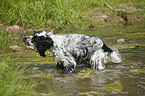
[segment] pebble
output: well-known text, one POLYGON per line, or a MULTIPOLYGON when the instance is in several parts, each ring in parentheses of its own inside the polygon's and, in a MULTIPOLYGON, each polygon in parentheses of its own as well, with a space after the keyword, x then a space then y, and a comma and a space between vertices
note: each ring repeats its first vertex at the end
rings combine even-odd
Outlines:
POLYGON ((0 24, 0 26, 3 26, 3 24, 0 24))
POLYGON ((10 46, 10 48, 16 51, 17 49, 17 51, 21 49, 21 47, 17 46, 10 46))
POLYGON ((117 42, 118 44, 122 44, 125 43, 125 39, 121 38, 122 39, 118 39, 117 42))
POLYGON ((7 32, 12 31, 19 31, 21 28, 17 25, 13 25, 15 26, 10 26, 6 28, 6 30, 7 32))

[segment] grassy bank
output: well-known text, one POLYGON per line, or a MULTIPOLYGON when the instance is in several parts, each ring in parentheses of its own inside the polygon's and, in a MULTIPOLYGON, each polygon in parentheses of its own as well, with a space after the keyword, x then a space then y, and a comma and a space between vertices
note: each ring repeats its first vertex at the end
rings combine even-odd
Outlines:
POLYGON ((61 29, 68 29, 72 27, 83 28, 90 28, 95 27, 99 24, 119 22, 125 21, 129 22, 136 21, 140 21, 144 20, 145 11, 144 8, 145 0, 94 0, 34 0, 36 1, 30 0, 2 0, 0 3, 0 18, 1 18, 0 22, 5 24, 8 25, 16 25, 23 26, 29 28, 40 28, 61 29))
POLYGON ((24 78, 24 73, 23 75, 24 69, 25 68, 19 69, 20 65, 18 66, 16 66, 15 61, 16 60, 10 61, 10 57, 11 57, 9 54, 10 50, 10 46, 13 45, 17 44, 16 43, 13 39, 12 37, 13 35, 5 31, 4 29, 0 28, 0 95, 3 96, 31 96, 33 91, 33 86, 32 82, 30 83, 27 82, 27 83, 23 80, 24 78))
POLYGON ((23 73, 24 70, 22 68, 20 71, 19 67, 16 67, 14 63, 15 62, 9 62, 9 57, 6 56, 2 57, 0 55, 1 60, 0 65, 0 92, 1 96, 31 96, 33 93, 32 94, 33 90, 33 85, 30 83, 26 83, 23 79, 24 76, 23 73))
POLYGON ((10 42, 12 38, 11 39, 11 34, 8 34, 5 30, 4 28, 0 28, 0 49, 3 50, 7 48, 8 49, 10 45, 10 42))

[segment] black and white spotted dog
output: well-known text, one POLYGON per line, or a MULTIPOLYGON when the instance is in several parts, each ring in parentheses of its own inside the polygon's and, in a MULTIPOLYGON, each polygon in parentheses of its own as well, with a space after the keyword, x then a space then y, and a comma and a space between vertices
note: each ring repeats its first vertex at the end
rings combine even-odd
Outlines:
POLYGON ((77 64, 88 64, 90 65, 92 69, 104 69, 105 67, 105 63, 107 63, 107 59, 109 55, 110 56, 112 62, 117 63, 122 62, 121 57, 118 52, 118 51, 113 50, 106 46, 104 42, 97 37, 93 36, 86 35, 80 34, 71 34, 55 35, 50 32, 44 31, 38 31, 32 36, 28 36, 24 38, 23 39, 23 40, 27 46, 28 45, 34 47, 34 46, 37 47, 37 51, 39 52, 40 56, 44 56, 45 58, 45 51, 49 49, 53 51, 55 53, 55 57, 58 62, 57 67, 62 67, 65 73, 74 72, 77 64))

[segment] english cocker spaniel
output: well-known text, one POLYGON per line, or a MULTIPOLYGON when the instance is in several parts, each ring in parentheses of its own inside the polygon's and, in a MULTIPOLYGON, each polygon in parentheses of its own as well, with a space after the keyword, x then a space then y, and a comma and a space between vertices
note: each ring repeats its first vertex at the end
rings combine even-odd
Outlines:
POLYGON ((64 73, 67 73, 74 72, 77 64, 88 64, 93 69, 98 69, 100 70, 105 68, 105 63, 107 63, 108 56, 109 57, 111 57, 111 61, 115 63, 118 63, 122 61, 119 52, 116 50, 112 50, 111 48, 107 47, 105 43, 102 40, 95 36, 92 36, 80 34, 72 34, 54 35, 53 33, 45 31, 38 31, 32 36, 27 36, 22 40, 24 41, 26 45, 33 47, 35 46, 40 55, 41 56, 45 57, 45 51, 49 49, 56 54, 55 55, 55 59, 58 61, 57 66, 57 67, 62 68, 64 73))

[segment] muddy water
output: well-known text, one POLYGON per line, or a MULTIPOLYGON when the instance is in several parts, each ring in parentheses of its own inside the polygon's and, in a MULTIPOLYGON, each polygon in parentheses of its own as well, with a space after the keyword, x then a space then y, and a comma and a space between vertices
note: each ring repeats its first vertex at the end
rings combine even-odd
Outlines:
MULTIPOLYGON (((28 68, 25 71, 25 77, 24 79, 28 80, 31 78, 35 81, 36 85, 35 90, 36 90, 36 94, 40 95, 61 96, 145 96, 145 27, 143 23, 137 23, 137 24, 125 26, 124 25, 120 25, 116 26, 112 25, 103 27, 99 27, 95 29, 88 30, 88 29, 84 31, 75 30, 69 31, 72 33, 80 33, 99 36, 99 37, 111 47, 115 47, 119 49, 122 55, 123 60, 122 62, 118 64, 114 64, 110 62, 109 61, 106 65, 106 69, 102 71, 94 70, 90 69, 86 67, 82 64, 77 66, 76 73, 68 74, 63 74, 62 75, 61 70, 55 68, 56 64, 56 60, 55 62, 54 59, 53 53, 47 52, 47 57, 45 58, 40 57, 39 54, 32 50, 25 50, 22 52, 18 52, 12 53, 12 59, 16 59, 17 63, 18 64, 22 64, 28 68), (118 44, 116 43, 117 39, 121 39, 119 38, 124 38, 126 43, 122 44, 118 44)), ((68 32, 63 32, 66 33, 68 32)))

